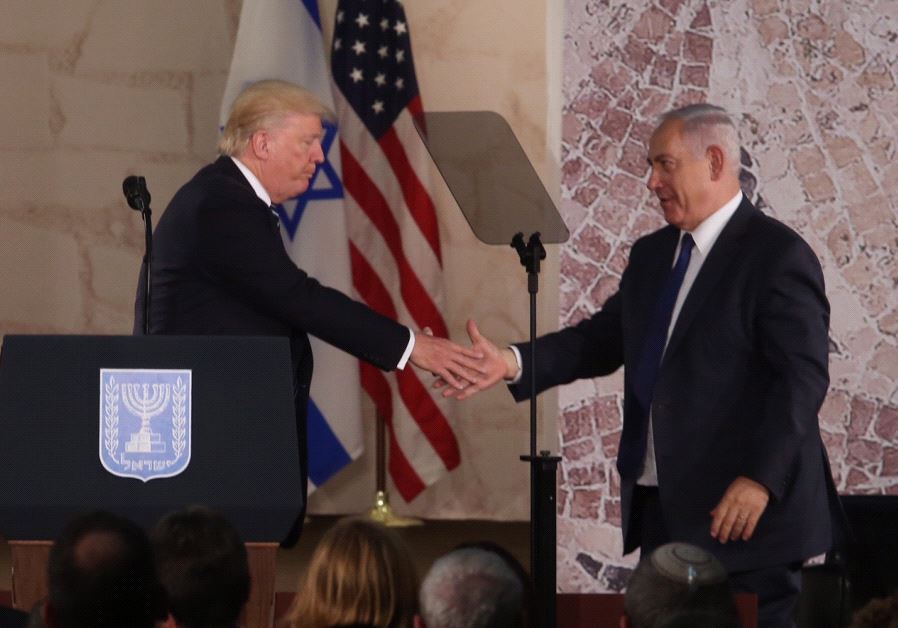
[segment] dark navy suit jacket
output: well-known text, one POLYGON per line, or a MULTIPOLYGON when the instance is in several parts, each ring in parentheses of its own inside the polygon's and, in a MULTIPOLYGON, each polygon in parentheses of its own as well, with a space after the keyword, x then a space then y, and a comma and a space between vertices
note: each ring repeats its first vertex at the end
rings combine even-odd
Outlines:
MULTIPOLYGON (((151 334, 284 336, 290 338, 294 369, 298 435, 301 451, 301 467, 306 474, 306 416, 313 361, 307 333, 388 371, 396 367, 409 342, 409 330, 338 291, 324 286, 296 266, 287 254, 274 216, 230 158, 222 157, 202 169, 177 192, 160 219, 154 233, 150 327, 151 334)), ((134 333, 142 333, 144 322, 142 289, 146 268, 142 269, 136 302, 134 333)))
MULTIPOLYGON (((763 214, 745 198, 716 241, 690 290, 670 336, 655 389, 652 408, 655 455, 664 523, 673 540, 689 542, 711 550, 733 572, 795 562, 827 551, 832 545, 831 515, 838 522, 839 507, 816 417, 828 387, 828 339, 829 311, 820 264, 810 247, 787 226, 763 214), (710 536, 711 511, 737 476, 746 476, 765 485, 771 498, 752 539, 721 544, 710 536)), ((537 391, 582 378, 609 374, 625 366, 624 423, 642 422, 628 373, 638 360, 649 315, 672 264, 680 230, 668 226, 636 241, 617 293, 596 314, 577 325, 540 338, 537 345, 537 391)), ((638 547, 639 531, 632 529, 634 477, 621 477, 622 512, 625 553, 638 547)), ((517 400, 529 397, 529 346, 519 345, 525 367, 520 384, 510 387, 517 400)))

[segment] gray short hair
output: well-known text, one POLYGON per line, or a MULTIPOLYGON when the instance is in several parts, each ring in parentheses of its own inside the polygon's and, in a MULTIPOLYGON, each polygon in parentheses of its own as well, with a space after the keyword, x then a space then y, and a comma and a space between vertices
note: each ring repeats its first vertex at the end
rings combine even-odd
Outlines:
POLYGON ((436 561, 423 581, 420 592, 421 613, 427 628, 508 628, 521 625, 523 609, 523 587, 519 578, 498 554, 477 548, 466 548, 453 551, 436 561))
POLYGON ((710 146, 715 145, 721 148, 733 174, 738 176, 741 164, 740 153, 740 145, 737 128, 732 118, 724 108, 706 103, 689 105, 661 114, 658 126, 670 121, 681 121, 684 140, 691 144, 693 152, 696 156, 703 156, 710 146))
POLYGON ((242 91, 234 101, 218 145, 219 151, 222 155, 238 156, 245 150, 252 135, 258 131, 277 127, 284 118, 291 114, 302 114, 313 115, 328 121, 334 120, 334 114, 313 94, 304 88, 286 81, 276 80, 264 80, 254 83, 242 91))

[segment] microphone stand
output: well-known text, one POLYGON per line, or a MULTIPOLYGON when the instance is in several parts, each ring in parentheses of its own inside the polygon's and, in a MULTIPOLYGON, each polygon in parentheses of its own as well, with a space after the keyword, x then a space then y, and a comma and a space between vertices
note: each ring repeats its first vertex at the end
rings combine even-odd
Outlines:
POLYGON ((145 178, 141 176, 129 176, 123 182, 123 192, 130 207, 141 213, 145 227, 145 254, 143 260, 145 270, 144 295, 144 335, 150 335, 150 318, 152 263, 152 228, 150 203, 151 197, 146 186, 145 178))
POLYGON ((556 600, 556 475, 559 458, 548 451, 537 451, 536 378, 536 303, 540 262, 547 257, 540 238, 552 243, 564 242, 569 236, 569 232, 508 123, 497 112, 425 112, 414 117, 416 128, 475 235, 484 243, 506 246, 510 240, 528 274, 528 290, 530 297, 530 356, 528 362, 530 387, 530 452, 520 459, 530 464, 531 497, 531 566, 536 592, 533 625, 540 628, 554 628, 556 600), (524 232, 532 233, 525 243, 524 232))
POLYGON ((544 628, 556 626, 556 486, 557 466, 561 459, 559 456, 551 456, 548 450, 537 451, 536 358, 536 331, 538 280, 540 261, 546 258, 546 252, 541 242, 539 232, 533 233, 525 246, 522 232, 518 232, 511 242, 528 274, 528 291, 530 298, 529 377, 530 393, 530 454, 520 456, 521 461, 530 462, 531 516, 530 541, 531 545, 531 568, 536 593, 535 608, 535 625, 544 628))

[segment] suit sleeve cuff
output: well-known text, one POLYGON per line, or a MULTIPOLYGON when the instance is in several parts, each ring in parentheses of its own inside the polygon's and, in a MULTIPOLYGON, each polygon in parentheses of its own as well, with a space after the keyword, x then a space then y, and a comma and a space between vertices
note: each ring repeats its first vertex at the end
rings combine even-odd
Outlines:
POLYGON ((411 355, 415 345, 415 334, 410 328, 408 329, 410 337, 406 349, 398 363, 396 368, 400 370, 404 369, 411 355))
POLYGON ((519 383, 521 379, 523 373, 522 364, 522 357, 518 348, 514 345, 510 345, 509 348, 512 352, 515 358, 516 363, 518 368, 516 376, 510 380, 506 380, 506 384, 513 385, 519 383))

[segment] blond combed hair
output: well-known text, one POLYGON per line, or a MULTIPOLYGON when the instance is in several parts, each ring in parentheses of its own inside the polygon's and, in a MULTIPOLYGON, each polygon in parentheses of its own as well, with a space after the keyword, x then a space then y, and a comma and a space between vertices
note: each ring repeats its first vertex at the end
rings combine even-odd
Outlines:
POLYGON ((327 121, 333 121, 336 116, 314 94, 302 87, 286 81, 272 79, 259 81, 244 89, 235 100, 219 141, 218 149, 221 155, 239 156, 246 148, 253 134, 261 130, 268 130, 278 127, 285 117, 291 114, 313 115, 327 121))
POLYGON ((301 582, 297 597, 284 619, 283 626, 291 628, 320 628, 358 624, 381 628, 411 628, 417 608, 418 579, 408 549, 394 532, 370 520, 359 518, 347 518, 338 522, 325 533, 313 554, 306 576, 301 582))

